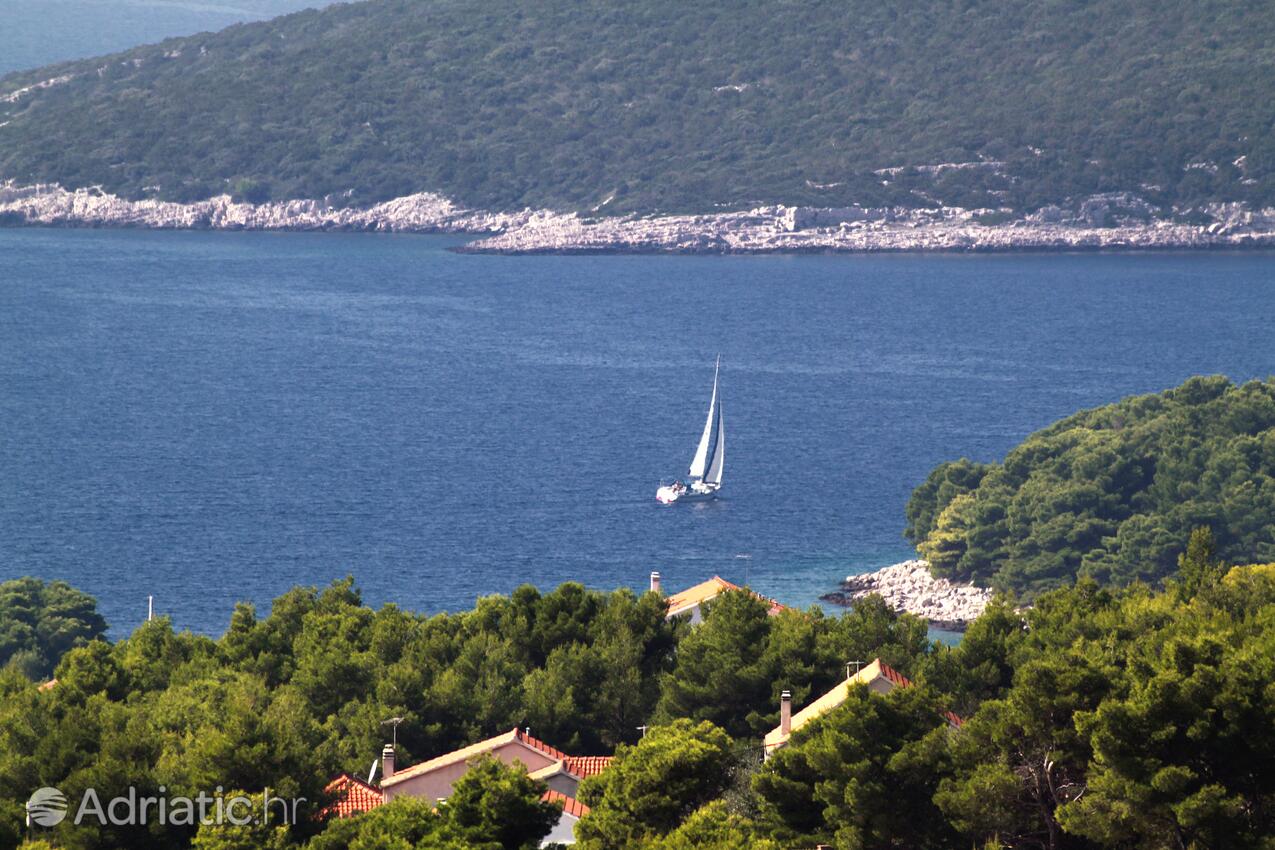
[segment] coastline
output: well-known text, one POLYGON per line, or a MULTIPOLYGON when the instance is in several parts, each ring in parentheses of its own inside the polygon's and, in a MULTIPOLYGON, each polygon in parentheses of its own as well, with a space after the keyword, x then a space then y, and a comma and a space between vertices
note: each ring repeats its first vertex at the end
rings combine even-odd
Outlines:
POLYGON ((955 583, 943 578, 936 578, 931 575, 927 561, 917 559, 894 564, 872 572, 848 576, 841 582, 840 589, 821 596, 822 601, 849 607, 854 601, 877 593, 896 611, 910 613, 927 620, 934 628, 962 633, 971 621, 980 616, 994 595, 990 589, 955 583))
POLYGON ((1193 213, 1203 224, 1155 218, 1153 208, 1138 197, 1120 192, 1087 198, 1068 208, 1048 207, 1022 218, 986 223, 1005 211, 952 208, 828 208, 773 206, 703 215, 616 216, 591 218, 545 210, 498 212, 462 207, 444 196, 424 191, 364 208, 336 206, 327 199, 247 203, 224 195, 193 203, 123 199, 95 188, 70 191, 53 184, 22 186, 0 182, 0 226, 430 233, 451 233, 477 237, 455 250, 461 253, 510 255, 650 253, 707 254, 1095 251, 1203 250, 1275 247, 1275 209, 1251 210, 1237 204, 1215 204, 1193 213))

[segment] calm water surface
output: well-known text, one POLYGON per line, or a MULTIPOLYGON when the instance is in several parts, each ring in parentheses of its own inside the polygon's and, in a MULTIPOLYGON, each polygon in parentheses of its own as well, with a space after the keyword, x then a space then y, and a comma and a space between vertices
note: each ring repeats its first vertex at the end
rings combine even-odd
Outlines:
POLYGON ((0 580, 25 575, 64 579, 95 594, 118 636, 145 617, 147 594, 182 627, 219 635, 236 600, 267 604, 287 588, 353 574, 368 601, 431 611, 470 607, 477 595, 579 579, 594 587, 641 586, 656 568, 673 590, 718 573, 797 605, 809 604, 840 577, 910 556, 901 532, 907 495, 935 463, 951 458, 996 459, 1030 432, 1077 409, 1175 385, 1194 373, 1224 373, 1239 381, 1275 373, 1275 255, 1248 254, 799 257, 476 257, 450 253, 455 238, 406 236, 0 230, 0 580), (703 421, 715 354, 721 352, 728 438, 725 497, 715 504, 664 508, 652 499, 659 480, 684 473, 703 421))

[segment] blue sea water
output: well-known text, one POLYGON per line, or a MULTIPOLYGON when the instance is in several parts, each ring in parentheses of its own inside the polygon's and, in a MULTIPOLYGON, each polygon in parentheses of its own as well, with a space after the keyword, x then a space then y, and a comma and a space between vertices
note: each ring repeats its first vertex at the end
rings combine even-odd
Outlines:
POLYGON ((1240 381, 1275 373, 1275 256, 1263 253, 702 257, 673 256, 493 257, 455 254, 451 237, 0 229, 0 580, 25 575, 66 580, 96 595, 118 637, 145 618, 147 595, 181 627, 219 635, 237 599, 265 606, 283 590, 353 574, 367 601, 430 611, 468 608, 478 595, 578 579, 594 587, 643 586, 654 568, 674 590, 718 573, 795 605, 808 605, 845 575, 909 557, 901 532, 906 497, 935 464, 954 457, 994 460, 1032 431, 1083 407, 1173 386, 1195 373, 1224 373, 1240 381), (709 505, 662 507, 652 498, 659 481, 683 474, 701 429, 716 354, 720 353, 728 444, 724 498, 709 505))

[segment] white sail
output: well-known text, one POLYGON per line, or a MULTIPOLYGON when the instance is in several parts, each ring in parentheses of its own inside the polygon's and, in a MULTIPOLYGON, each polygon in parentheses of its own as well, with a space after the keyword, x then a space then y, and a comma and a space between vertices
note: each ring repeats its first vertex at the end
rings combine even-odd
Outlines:
POLYGON ((706 479, 708 483, 720 486, 723 472, 725 448, 724 422, 721 403, 717 407, 716 439, 714 444, 712 458, 708 468, 706 479))
POLYGON ((702 479, 705 475, 705 468, 708 461, 708 454, 717 408, 719 358, 715 373, 712 394, 708 414, 701 438, 689 469, 689 476, 693 479, 702 479))

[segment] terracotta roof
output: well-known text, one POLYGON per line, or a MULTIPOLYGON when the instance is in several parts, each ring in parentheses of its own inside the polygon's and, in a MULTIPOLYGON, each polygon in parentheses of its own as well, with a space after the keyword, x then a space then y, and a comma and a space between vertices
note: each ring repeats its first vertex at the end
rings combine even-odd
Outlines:
MULTIPOLYGON (((727 591, 734 590, 743 590, 744 588, 715 575, 708 580, 667 597, 668 616, 674 616, 712 599, 727 591)), ((769 605, 769 614, 774 615, 786 607, 774 600, 753 592, 754 597, 769 605)))
MULTIPOLYGON (((784 734, 778 725, 764 737, 764 745, 767 750, 781 746, 789 740, 790 736, 803 726, 844 703, 852 687, 859 685, 871 686, 877 682, 883 683, 887 691, 896 688, 912 687, 912 681, 882 662, 878 658, 844 681, 839 683, 827 692, 792 716, 789 734, 784 734)), ((954 727, 959 727, 964 721, 951 711, 943 711, 943 718, 954 727)))
POLYGON ((365 812, 384 804, 385 796, 381 790, 347 773, 343 773, 332 780, 325 788, 326 793, 335 797, 335 802, 321 813, 324 817, 346 817, 365 812))
POLYGON ((564 759, 564 767, 570 773, 582 779, 597 775, 607 768, 614 758, 610 756, 569 756, 564 759))
POLYGON ((568 796, 557 791, 550 789, 545 792, 541 797, 542 801, 550 802, 561 803, 564 812, 578 818, 583 817, 590 813, 590 808, 576 799, 568 796))
POLYGON ((54 678, 38 686, 37 690, 43 692, 48 691, 57 686, 58 680, 54 678))
POLYGON ((565 753, 533 737, 519 729, 515 728, 514 733, 515 739, 536 749, 552 758, 563 761, 569 758, 565 753))

